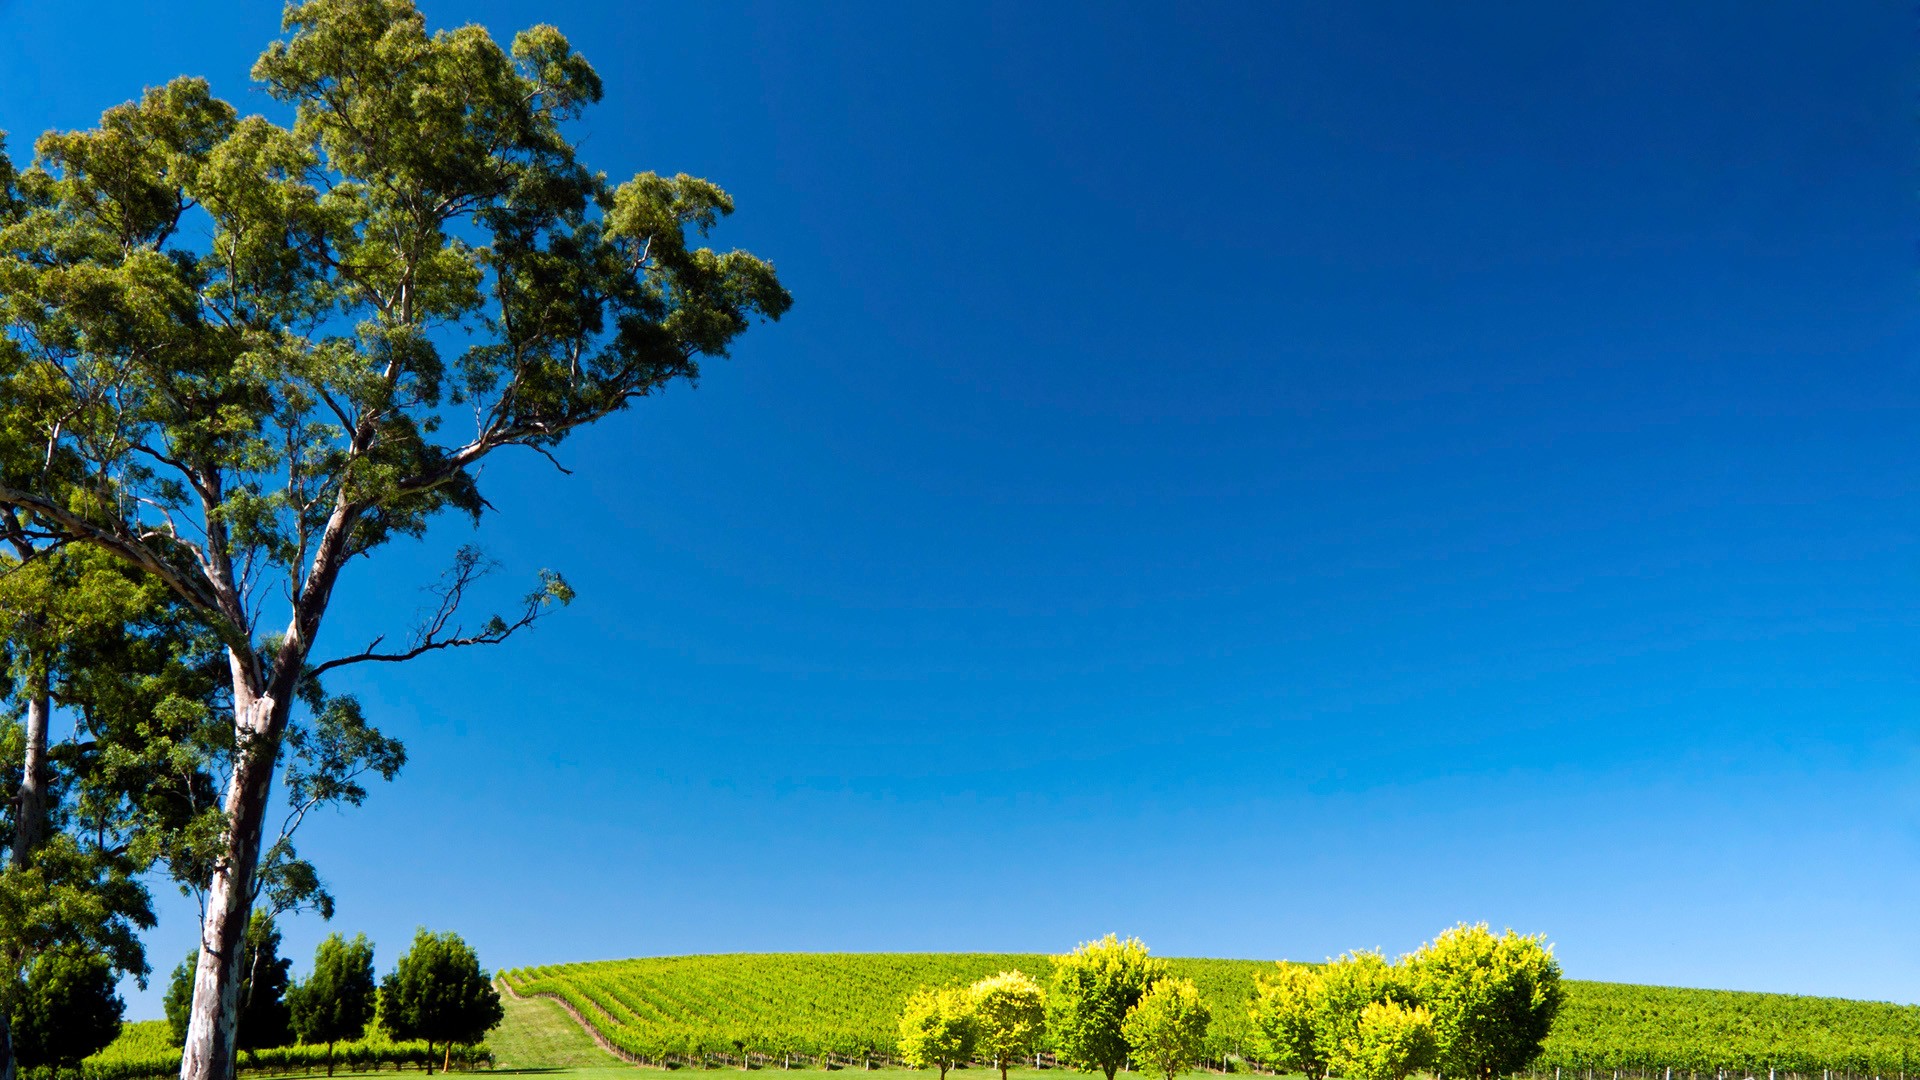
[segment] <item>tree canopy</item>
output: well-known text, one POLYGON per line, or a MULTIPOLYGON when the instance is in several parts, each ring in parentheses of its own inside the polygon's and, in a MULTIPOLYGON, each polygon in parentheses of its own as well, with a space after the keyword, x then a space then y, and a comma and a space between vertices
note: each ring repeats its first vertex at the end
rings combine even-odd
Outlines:
POLYGON ((76 950, 54 950, 36 957, 20 986, 12 1030, 13 1047, 21 1067, 73 1068, 111 1043, 121 1030, 124 1004, 118 995, 113 964, 102 954, 76 950))
POLYGON ((1327 1054, 1316 1037, 1319 1012, 1323 1007, 1320 975, 1312 968, 1303 964, 1279 962, 1273 972, 1256 977, 1254 998, 1249 1008, 1252 1043, 1257 1057, 1275 1068, 1301 1073, 1308 1080, 1323 1080, 1328 1070, 1327 1054))
POLYGON ((1189 1069, 1201 1059, 1205 1051, 1205 1038, 1212 1014, 1191 979, 1164 978, 1153 983, 1122 1021, 1122 1033, 1135 1059, 1170 1080, 1189 1069))
POLYGON ((1419 1000, 1432 1011, 1438 1065, 1445 1075, 1489 1080, 1521 1070, 1537 1056, 1565 999, 1560 968, 1543 936, 1519 935, 1510 929, 1496 937, 1485 924, 1462 924, 1446 930, 1407 958, 1410 980, 1419 1000))
POLYGON ((913 1068, 936 1067, 942 1080, 950 1069, 971 1059, 976 1048, 979 1029, 973 1009, 973 997, 965 990, 947 987, 923 989, 909 998, 901 1013, 897 1048, 902 1061, 913 1068))
POLYGON ((1075 1068, 1103 1071, 1109 1080, 1127 1063, 1130 1049, 1122 1029, 1124 1018, 1153 984, 1167 975, 1165 962, 1150 956, 1147 948, 1137 937, 1122 941, 1110 934, 1097 941, 1083 943, 1067 955, 1055 957, 1048 1000, 1049 1022, 1059 1056, 1075 1068))
POLYGON ((978 1034, 977 1048, 991 1057, 1005 1079, 1010 1065, 1032 1053, 1045 1028, 1046 1000, 1044 990, 1032 979, 1019 971, 1004 971, 975 982, 968 989, 978 1034))
POLYGON ((431 933, 422 928, 418 931, 411 947, 381 983, 378 1012, 382 1030, 394 1040, 416 1039, 445 1046, 450 1055, 451 1044, 477 1044, 505 1015, 498 992, 472 949, 454 932, 431 933))
POLYGON ((478 25, 431 32, 410 0, 309 0, 286 7, 283 37, 258 58, 252 76, 292 121, 242 115, 195 76, 176 79, 106 112, 91 130, 43 133, 29 165, 0 167, 0 406, 13 449, 0 448, 0 506, 34 543, 92 546, 163 585, 227 653, 219 804, 181 862, 205 909, 182 1077, 209 1080, 232 1073, 244 933, 254 901, 314 896, 319 881, 273 837, 266 800, 303 714, 319 724, 330 708, 317 680, 344 665, 403 661, 444 649, 500 642, 572 595, 559 575, 543 572, 521 603, 476 620, 466 604, 491 564, 477 550, 457 550, 424 618, 412 628, 321 653, 319 634, 343 572, 396 538, 421 536, 443 512, 477 518, 487 507, 476 470, 492 453, 513 448, 553 460, 568 435, 698 372, 759 318, 778 319, 792 301, 765 260, 701 245, 733 200, 704 178, 643 173, 616 184, 580 162, 564 127, 602 95, 599 75, 553 26, 532 26, 503 46, 478 25))
POLYGON ((328 1073, 331 1077, 333 1068, 331 1049, 336 1042, 360 1039, 375 1012, 377 988, 375 979, 372 947, 363 933, 348 941, 336 932, 323 939, 317 947, 312 973, 289 990, 287 999, 294 1028, 303 1043, 328 1045, 328 1073))

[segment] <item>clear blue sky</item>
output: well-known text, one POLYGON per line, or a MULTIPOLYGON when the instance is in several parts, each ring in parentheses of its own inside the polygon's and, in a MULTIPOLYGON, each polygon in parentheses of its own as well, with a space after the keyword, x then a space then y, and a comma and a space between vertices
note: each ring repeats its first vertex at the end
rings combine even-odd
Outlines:
MULTIPOLYGON (((373 935, 385 969, 417 925, 461 930, 492 966, 663 953, 751 950, 1056 950, 1113 929, 1174 955, 1318 958, 1360 945, 1403 951, 1462 918, 1549 933, 1573 977, 1920 1000, 1920 725, 1920 418, 1915 20, 1909 5, 1343 5, 542 3, 430 0, 434 25, 557 23, 605 76, 608 99, 578 126, 589 162, 618 178, 644 168, 706 175, 734 192, 741 210, 719 237, 775 259, 798 304, 690 390, 647 403, 567 446, 568 479, 531 457, 489 465, 484 543, 516 591, 542 565, 566 572, 582 598, 529 639, 356 677, 352 684, 415 759, 361 811, 313 822, 305 838, 341 901, 334 928, 373 935)), ((203 74, 250 111, 269 108, 244 75, 278 25, 275 5, 0 2, 0 123, 21 147, 179 73, 203 74)), ((325 635, 342 649, 413 614, 416 588, 471 531, 449 520, 429 540, 356 567, 325 635)), ((195 938, 189 908, 170 899, 151 948, 162 977, 195 938)), ((325 926, 309 916, 286 928, 301 969, 325 926)), ((131 1016, 158 1016, 159 986, 131 996, 131 1016)))

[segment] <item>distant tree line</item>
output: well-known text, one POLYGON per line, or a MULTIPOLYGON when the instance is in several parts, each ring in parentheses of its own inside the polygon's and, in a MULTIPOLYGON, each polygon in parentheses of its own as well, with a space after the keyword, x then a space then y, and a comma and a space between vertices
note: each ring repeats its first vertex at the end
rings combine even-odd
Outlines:
MULTIPOLYGON (((270 917, 255 913, 246 934, 236 1033, 238 1049, 258 1051, 300 1043, 327 1047, 327 1075, 333 1076, 332 1050, 336 1044, 357 1041, 374 1029, 394 1041, 421 1041, 441 1049, 444 1068, 451 1068, 454 1046, 479 1044, 504 1016, 499 994, 473 950, 455 932, 433 933, 421 928, 395 968, 376 983, 373 948, 363 933, 350 940, 335 932, 317 946, 312 972, 302 982, 289 981, 291 962, 278 956, 280 936, 270 917)), ((197 953, 189 955, 174 972, 164 1003, 173 1043, 183 1045, 188 1028, 197 953)))
MULTIPOLYGON (((1463 1080, 1492 1080, 1521 1070, 1537 1057, 1564 1000, 1559 968, 1543 938, 1461 924, 1394 963, 1378 952, 1354 951, 1319 966, 1283 962, 1256 980, 1250 1010, 1255 1058, 1279 1071, 1301 1073, 1308 1080, 1401 1080, 1423 1069, 1463 1080)), ((899 1019, 898 1055, 911 1067, 947 1070, 977 1059, 989 1060, 1005 1075, 1009 1064, 1031 1057, 1047 1034, 1061 1063, 1113 1077, 1133 1064, 1169 1080, 1202 1062, 1212 1012, 1192 980, 1176 977, 1138 940, 1109 935, 1055 959, 1050 989, 1021 972, 1003 972, 965 987, 927 987, 909 998, 899 1019)))

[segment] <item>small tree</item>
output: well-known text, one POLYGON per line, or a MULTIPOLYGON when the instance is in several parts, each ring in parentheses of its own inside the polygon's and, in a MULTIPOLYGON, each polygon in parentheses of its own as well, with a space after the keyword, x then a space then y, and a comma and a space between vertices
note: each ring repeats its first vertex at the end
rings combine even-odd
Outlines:
POLYGON ((1045 1027, 1046 1003, 1044 991, 1032 978, 1018 971, 1005 971, 974 983, 968 990, 977 1024, 979 1048, 992 1055, 1004 1080, 1011 1061, 1029 1056, 1045 1027))
POLYGON ((1313 1040, 1321 1055, 1331 1059, 1340 1048, 1358 1037, 1359 1022, 1369 1004, 1392 1002, 1408 1005, 1417 1003, 1406 966, 1389 963, 1380 952, 1356 950, 1327 962, 1319 970, 1313 1012, 1313 1040))
POLYGON ((1437 1044, 1437 1063, 1444 1075, 1489 1080, 1521 1070, 1538 1055, 1564 1000, 1560 968, 1543 936, 1522 936, 1509 929, 1496 938, 1484 923, 1471 926, 1463 923, 1444 932, 1407 958, 1407 967, 1418 998, 1430 1008, 1437 1044))
POLYGON ((182 963, 174 969, 163 999, 163 1005, 171 1042, 177 1047, 184 1044, 189 1022, 194 986, 194 975, 198 954, 197 950, 188 953, 182 963))
POLYGON ((1128 1011, 1135 1007, 1153 983, 1166 976, 1166 963, 1150 956, 1147 947, 1136 938, 1121 941, 1111 933, 1099 941, 1083 943, 1068 955, 1055 957, 1051 991, 1048 998, 1049 1021, 1060 1057, 1075 1068, 1101 1071, 1111 1080, 1127 1060, 1129 1047, 1120 1027, 1128 1011))
POLYGON ((338 933, 327 936, 317 947, 312 974, 289 990, 288 1001, 293 1025, 303 1043, 324 1043, 327 1047, 327 1074, 333 1076, 333 1047, 336 1042, 360 1039, 374 1013, 376 990, 372 947, 363 933, 349 942, 338 933))
POLYGON ((124 1003, 117 995, 113 964, 104 956, 70 951, 42 953, 30 966, 16 999, 19 1003, 13 1017, 13 1047, 20 1067, 77 1068, 82 1060, 105 1048, 119 1035, 124 1003))
POLYGON ((1122 1024, 1122 1032, 1135 1057, 1168 1080, 1189 1070, 1205 1054, 1205 1038, 1212 1014, 1191 979, 1164 978, 1155 982, 1126 1015, 1122 1024))
POLYGON ((1355 1035, 1333 1050, 1333 1068, 1347 1080, 1403 1080, 1414 1071, 1430 1066, 1434 1062, 1436 1046, 1432 1016, 1426 1008, 1388 1001, 1368 1003, 1355 1023, 1355 1035))
POLYGON ((436 1042, 444 1047, 443 1069, 450 1066, 452 1044, 477 1044, 504 1017, 503 1006, 487 972, 480 967, 476 954, 455 932, 432 933, 420 928, 410 949, 381 983, 379 1007, 380 1026, 394 1040, 418 1039, 427 1042, 429 1055, 436 1042))
POLYGON ((291 961, 278 956, 281 936, 270 916, 257 911, 252 914, 245 941, 236 1042, 238 1049, 265 1049, 289 1045, 293 1040, 290 1011, 284 997, 290 980, 291 961))
POLYGON ((967 991, 952 988, 922 989, 907 1000, 900 1019, 898 1050, 903 1062, 914 1068, 937 1067, 943 1080, 950 1068, 971 1058, 976 1044, 978 1030, 971 997, 967 991))
POLYGON ((1310 1080, 1323 1080, 1328 1070, 1327 1055, 1316 1039, 1315 1025, 1321 994, 1320 975, 1308 965, 1280 962, 1274 972, 1256 977, 1255 997, 1249 1009, 1252 1043, 1259 1058, 1276 1069, 1287 1072, 1297 1071, 1310 1080))

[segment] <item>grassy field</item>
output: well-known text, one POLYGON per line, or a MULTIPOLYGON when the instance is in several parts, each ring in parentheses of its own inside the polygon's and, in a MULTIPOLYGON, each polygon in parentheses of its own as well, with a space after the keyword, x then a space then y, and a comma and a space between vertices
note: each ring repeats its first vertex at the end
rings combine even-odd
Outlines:
POLYGON ((500 1026, 487 1039, 496 1059, 496 1071, 592 1072, 613 1071, 628 1073, 634 1068, 600 1048, 578 1022, 555 1000, 539 997, 519 997, 511 993, 502 993, 505 1015, 500 1026))

